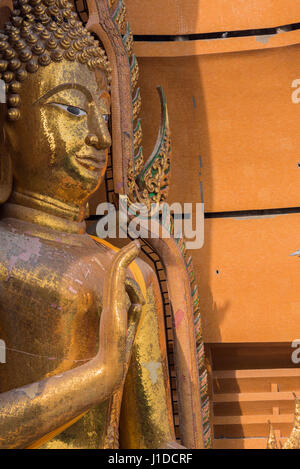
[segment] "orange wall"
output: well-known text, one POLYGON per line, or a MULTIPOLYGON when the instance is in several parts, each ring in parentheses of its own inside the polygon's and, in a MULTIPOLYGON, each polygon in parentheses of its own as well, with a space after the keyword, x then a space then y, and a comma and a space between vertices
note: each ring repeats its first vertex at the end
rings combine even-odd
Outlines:
POLYGON ((168 103, 173 143, 172 175, 169 200, 200 201, 200 183, 203 183, 203 193, 206 211, 212 212, 240 210, 292 207, 300 205, 300 157, 299 153, 300 143, 299 121, 300 117, 300 104, 292 103, 292 81, 299 77, 300 45, 283 48, 225 54, 170 58, 140 58, 143 107, 143 125, 146 147, 149 153, 157 130, 152 123, 159 120, 159 108, 155 87, 160 84, 164 87, 168 103), (185 190, 188 181, 190 191, 185 190))

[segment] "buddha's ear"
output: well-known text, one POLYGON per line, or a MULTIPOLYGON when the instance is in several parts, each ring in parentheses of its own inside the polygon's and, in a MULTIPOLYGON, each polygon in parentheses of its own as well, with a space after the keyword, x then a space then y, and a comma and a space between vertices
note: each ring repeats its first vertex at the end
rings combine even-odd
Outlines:
POLYGON ((12 164, 10 155, 7 146, 4 125, 0 131, 0 204, 1 204, 7 201, 11 193, 12 189, 13 180, 12 169, 12 164))

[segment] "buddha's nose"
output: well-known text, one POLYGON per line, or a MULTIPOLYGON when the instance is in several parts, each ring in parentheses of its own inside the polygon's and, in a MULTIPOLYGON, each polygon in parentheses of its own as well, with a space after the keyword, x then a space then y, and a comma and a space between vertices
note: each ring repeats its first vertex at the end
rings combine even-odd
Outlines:
POLYGON ((108 149, 111 145, 111 137, 106 123, 102 114, 100 110, 93 106, 91 110, 90 118, 89 123, 89 132, 85 139, 86 144, 100 150, 108 149))
POLYGON ((90 146, 94 146, 95 148, 100 150, 101 148, 100 141, 98 136, 94 134, 89 134, 85 139, 85 143, 90 146))
POLYGON ((91 133, 85 137, 85 142, 88 146, 92 146, 98 150, 105 149, 107 149, 111 144, 111 140, 109 135, 98 135, 95 133, 91 133))

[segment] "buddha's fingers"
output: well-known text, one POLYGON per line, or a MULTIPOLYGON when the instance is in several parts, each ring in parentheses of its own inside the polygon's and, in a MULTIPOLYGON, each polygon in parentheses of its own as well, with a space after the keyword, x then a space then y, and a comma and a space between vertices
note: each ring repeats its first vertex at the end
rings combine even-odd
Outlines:
POLYGON ((127 333, 126 346, 126 364, 128 368, 130 359, 132 348, 134 342, 141 316, 142 312, 142 308, 145 303, 145 300, 139 285, 134 279, 130 278, 126 278, 125 285, 126 293, 128 294, 131 304, 128 313, 127 333))
POLYGON ((99 357, 105 366, 111 366, 115 371, 118 378, 122 378, 125 366, 126 358, 126 353, 125 349, 127 329, 127 302, 125 285, 127 270, 130 264, 137 256, 140 250, 140 246, 138 242, 134 241, 120 250, 116 255, 105 278, 103 294, 103 310, 101 315, 100 326, 99 357))

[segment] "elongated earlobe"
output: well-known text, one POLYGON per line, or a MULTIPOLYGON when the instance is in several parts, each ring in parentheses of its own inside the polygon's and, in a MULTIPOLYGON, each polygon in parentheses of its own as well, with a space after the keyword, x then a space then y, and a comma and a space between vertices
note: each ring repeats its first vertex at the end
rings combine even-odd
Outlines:
POLYGON ((8 199, 11 193, 13 180, 12 173, 12 166, 11 159, 6 147, 5 138, 5 132, 4 128, 2 129, 3 135, 1 140, 0 149, 0 204, 5 203, 8 199))

